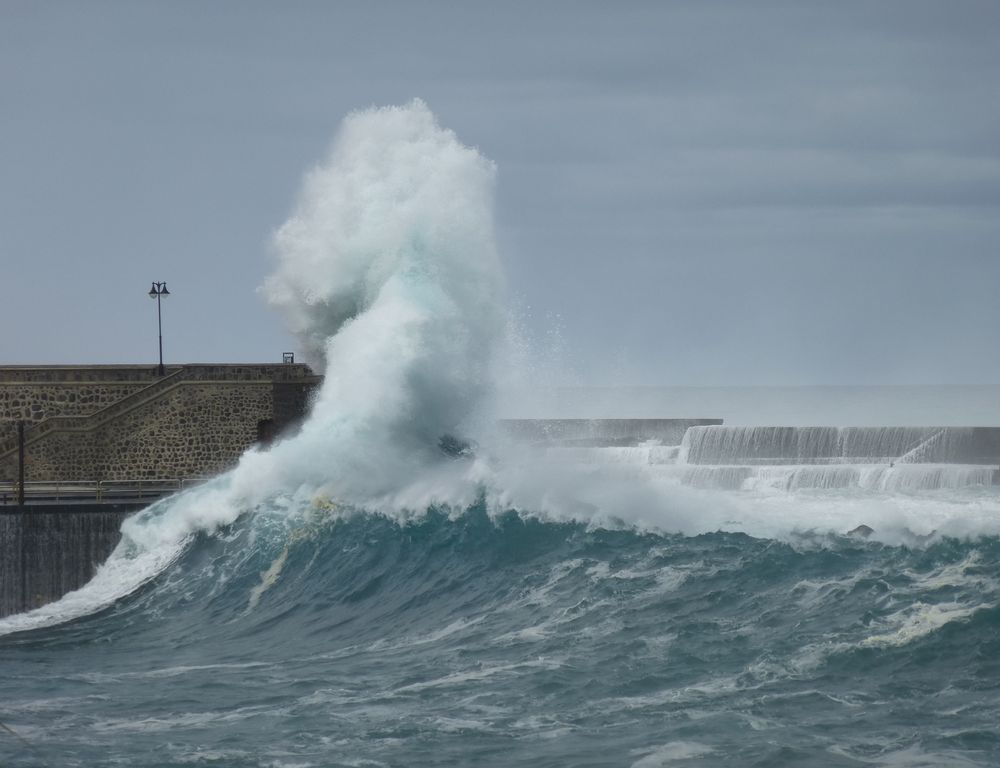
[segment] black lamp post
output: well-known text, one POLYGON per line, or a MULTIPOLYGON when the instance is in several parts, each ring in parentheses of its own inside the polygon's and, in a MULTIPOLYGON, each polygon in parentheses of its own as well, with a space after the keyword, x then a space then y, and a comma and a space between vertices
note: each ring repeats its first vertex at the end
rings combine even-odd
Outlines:
POLYGON ((150 290, 148 294, 150 298, 155 298, 157 302, 159 341, 159 360, 158 375, 162 377, 165 373, 163 361, 162 332, 161 297, 165 297, 170 295, 165 282, 153 282, 150 290))

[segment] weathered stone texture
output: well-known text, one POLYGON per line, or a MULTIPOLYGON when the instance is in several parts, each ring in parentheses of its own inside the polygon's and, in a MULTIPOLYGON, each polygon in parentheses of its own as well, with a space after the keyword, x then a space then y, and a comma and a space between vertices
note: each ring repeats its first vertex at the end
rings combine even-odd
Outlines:
POLYGON ((47 384, 8 384, 0 381, 0 414, 4 415, 0 423, 0 444, 12 438, 15 434, 17 420, 23 420, 29 423, 39 422, 48 417, 86 415, 98 411, 144 388, 146 384, 87 383, 47 384))
POLYGON ((75 383, 55 384, 47 383, 13 384, 0 382, 0 411, 5 418, 14 420, 39 421, 50 416, 67 415, 85 415, 109 406, 147 385, 136 383, 75 383))
POLYGON ((257 421, 271 417, 271 386, 266 382, 245 384, 221 382, 200 384, 180 383, 160 397, 96 429, 57 432, 28 446, 30 479, 113 480, 187 478, 211 475, 228 467, 257 438, 257 421))
MULTIPOLYGON (((52 417, 86 415, 99 411, 148 386, 157 380, 156 367, 144 366, 49 366, 43 367, 17 366, 0 369, 0 443, 5 442, 15 434, 17 420, 22 420, 30 424, 52 417)), ((170 367, 167 372, 176 372, 179 367, 170 367)))
MULTIPOLYGON (((319 380, 304 366, 192 366, 170 369, 168 378, 128 385, 87 384, 96 389, 89 404, 71 397, 78 382, 46 383, 50 399, 39 401, 56 405, 44 415, 53 419, 30 427, 26 441, 26 481, 177 479, 209 476, 230 467, 258 438, 272 436, 304 415, 309 393, 319 380), (77 412, 61 411, 62 403, 77 405, 77 412)), ((0 450, 0 480, 12 480, 17 474, 17 455, 6 442, 7 451, 0 450)), ((42 383, 8 381, 9 403, 22 403, 26 391, 42 390, 42 383)), ((0 421, 6 420, 8 434, 21 414, 13 405, 5 409, 0 402, 0 421)))

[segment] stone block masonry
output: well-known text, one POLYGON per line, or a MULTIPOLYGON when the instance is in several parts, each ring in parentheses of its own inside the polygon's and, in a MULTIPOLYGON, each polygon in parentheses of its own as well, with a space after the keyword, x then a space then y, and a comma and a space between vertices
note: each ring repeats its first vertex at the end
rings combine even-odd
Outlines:
POLYGON ((19 419, 27 422, 25 441, 25 482, 178 479, 209 476, 229 468, 248 447, 257 442, 267 442, 305 417, 310 392, 322 381, 305 365, 282 364, 278 365, 190 365, 169 367, 164 378, 156 376, 156 366, 24 367, 0 368, 0 480, 16 480, 18 469, 16 426, 19 419))

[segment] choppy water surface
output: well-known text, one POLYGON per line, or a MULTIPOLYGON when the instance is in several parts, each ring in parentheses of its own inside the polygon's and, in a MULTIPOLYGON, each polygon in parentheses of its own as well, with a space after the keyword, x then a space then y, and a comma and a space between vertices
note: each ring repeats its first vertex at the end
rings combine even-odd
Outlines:
POLYGON ((995 765, 1000 758, 1000 542, 993 536, 970 542, 944 539, 919 550, 826 535, 781 542, 739 534, 657 535, 539 522, 510 513, 491 520, 479 506, 452 520, 436 511, 406 526, 371 514, 297 520, 262 513, 194 541, 177 562, 138 593, 90 618, 5 637, 0 645, 4 694, 0 717, 10 728, 0 740, 4 762, 27 765, 753 765, 995 765))

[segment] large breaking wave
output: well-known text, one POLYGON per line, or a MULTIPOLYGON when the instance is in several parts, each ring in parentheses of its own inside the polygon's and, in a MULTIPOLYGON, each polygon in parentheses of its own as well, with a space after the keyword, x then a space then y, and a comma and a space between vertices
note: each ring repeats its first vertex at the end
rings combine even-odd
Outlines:
MULTIPOLYGON (((360 111, 346 117, 326 159, 307 175, 297 207, 275 236, 277 266, 261 291, 285 316, 313 361, 324 369, 325 380, 300 431, 267 450, 249 450, 234 470, 199 487, 159 502, 124 523, 122 542, 89 585, 55 603, 0 622, 0 633, 42 626, 90 613, 132 592, 175 562, 195 535, 209 534, 247 514, 304 521, 317 515, 379 514, 404 523, 434 508, 456 515, 479 503, 493 517, 511 510, 549 522, 691 534, 728 529, 768 537, 839 534, 865 523, 880 541, 913 543, 930 536, 987 534, 1000 530, 1000 505, 995 494, 955 494, 930 498, 895 493, 883 483, 879 494, 801 495, 787 493, 805 487, 841 490, 862 486, 861 469, 841 467, 762 468, 699 466, 697 456, 723 456, 748 435, 697 431, 682 449, 695 462, 678 475, 642 458, 665 450, 676 465, 679 450, 658 446, 584 463, 510 444, 492 428, 491 387, 505 358, 503 280, 493 233, 494 164, 438 124, 426 105, 417 100, 405 106, 360 111), (459 445, 467 437, 477 446, 474 456, 445 455, 442 439, 459 445), (753 475, 760 493, 738 497, 719 493, 717 489, 743 485, 753 475)), ((844 457, 858 450, 895 450, 913 435, 897 435, 872 447, 852 433, 826 430, 796 436, 795 455, 844 457)), ((981 475, 941 470, 941 477, 966 485, 981 475)), ((265 580, 278 578, 285 561, 274 561, 265 580)), ((940 436, 928 435, 926 451, 942 445, 940 436)))

